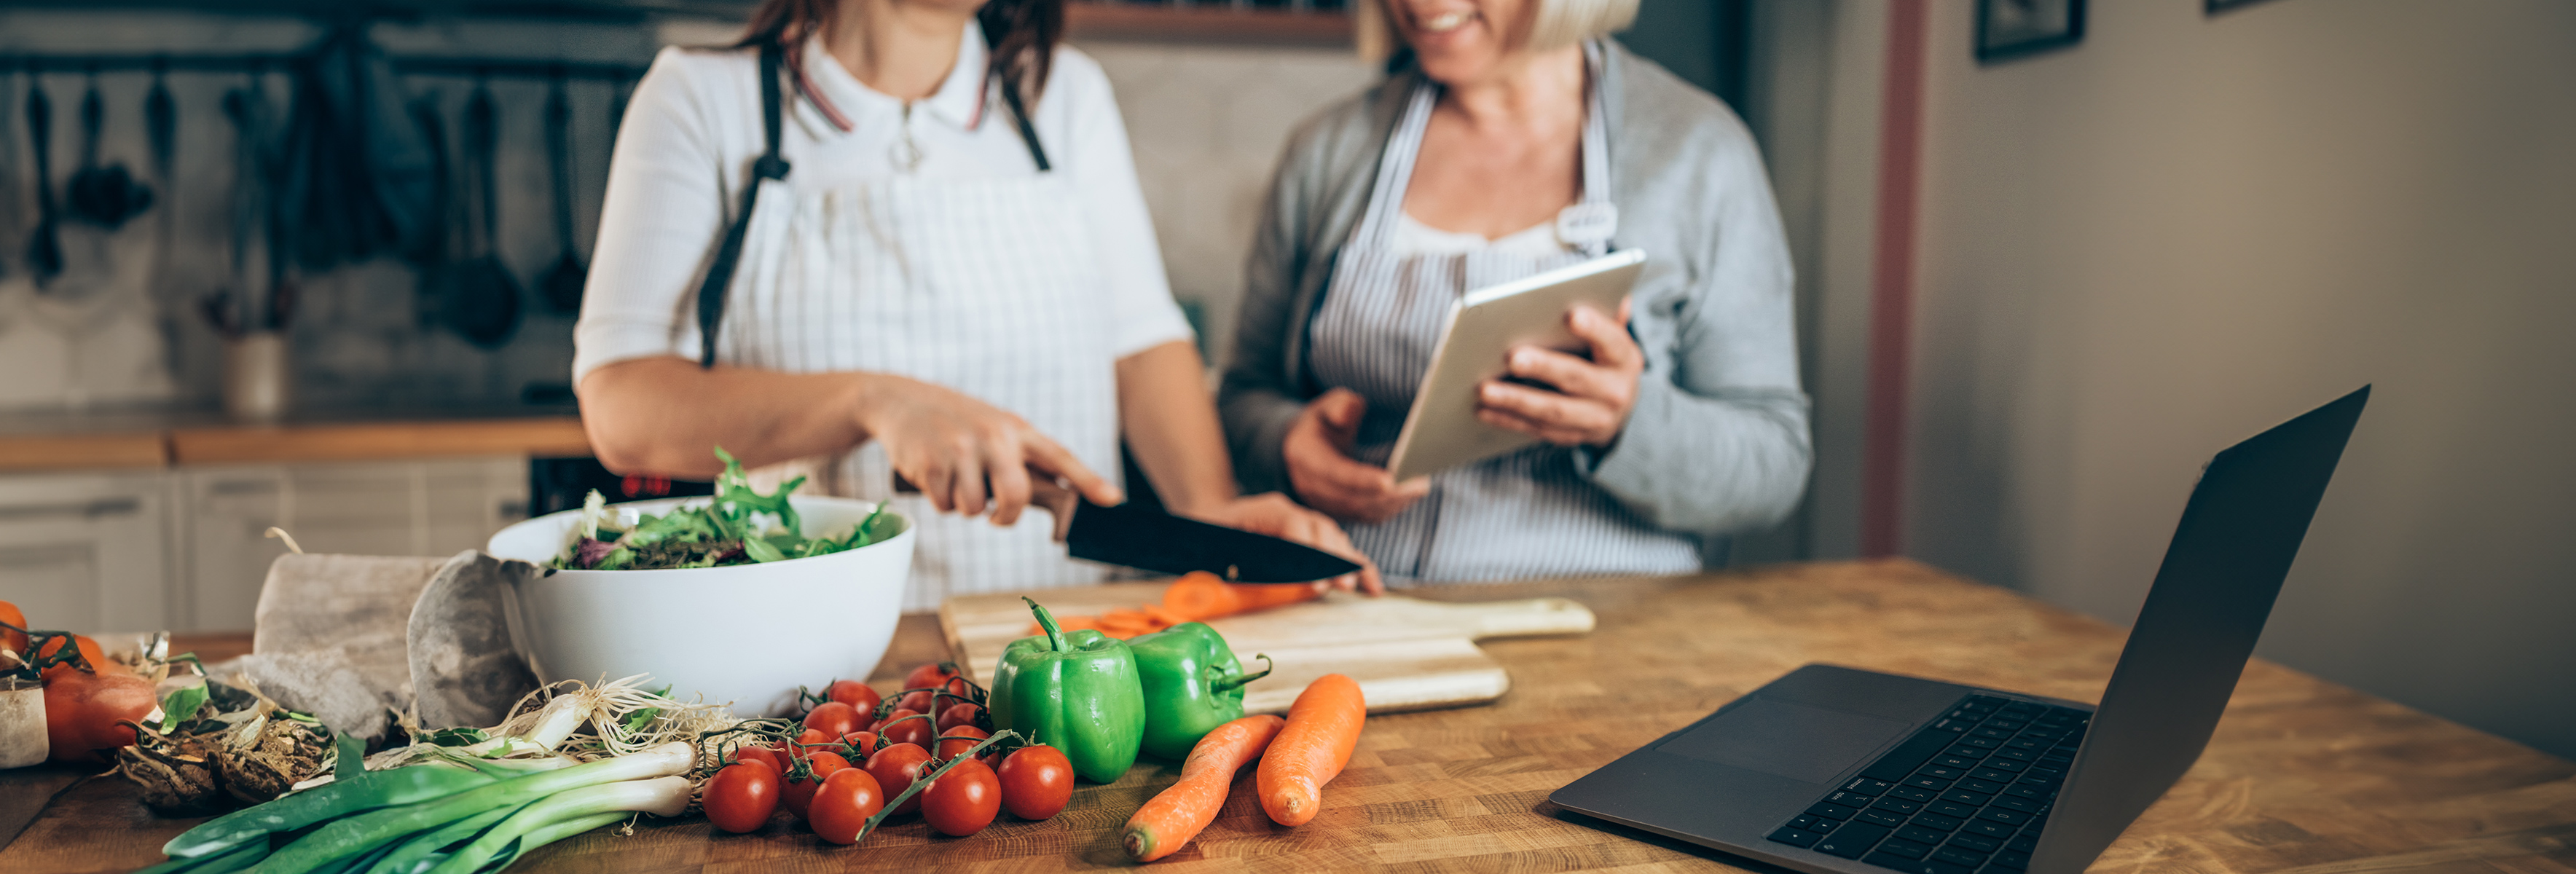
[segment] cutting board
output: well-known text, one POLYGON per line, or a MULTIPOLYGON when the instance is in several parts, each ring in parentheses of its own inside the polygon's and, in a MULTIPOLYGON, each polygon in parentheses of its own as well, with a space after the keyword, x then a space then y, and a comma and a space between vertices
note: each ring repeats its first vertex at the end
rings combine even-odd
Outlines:
MULTIPOLYGON (((1247 713, 1283 713, 1312 679, 1337 672, 1357 679, 1372 713, 1456 706, 1495 700, 1507 691, 1511 681, 1504 669, 1474 643, 1483 638, 1585 633, 1594 628, 1594 615, 1581 604, 1559 597, 1477 603, 1436 602, 1396 595, 1371 598, 1336 591, 1314 601, 1211 621, 1250 671, 1261 669, 1256 653, 1271 657, 1274 673, 1245 687, 1247 713)), ((943 603, 939 616, 952 653, 963 653, 963 669, 978 682, 989 682, 1007 643, 1032 634, 1033 620, 1019 593, 952 597, 943 603)), ((1058 615, 1098 614, 1112 609, 1160 602, 1165 583, 1124 583, 1026 593, 1058 615)))

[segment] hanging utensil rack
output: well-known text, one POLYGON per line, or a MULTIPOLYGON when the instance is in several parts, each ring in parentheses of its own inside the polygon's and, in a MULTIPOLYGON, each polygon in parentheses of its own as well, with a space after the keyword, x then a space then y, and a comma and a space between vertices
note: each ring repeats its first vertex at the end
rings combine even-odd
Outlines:
MULTIPOLYGON (((32 73, 67 72, 146 72, 158 68, 171 72, 236 73, 263 70, 286 70, 313 57, 310 52, 266 53, 160 53, 94 54, 0 53, 0 70, 17 69, 32 73)), ((559 74, 569 78, 625 84, 641 78, 647 67, 640 64, 542 59, 441 56, 394 56, 390 61, 397 75, 549 79, 559 74)))

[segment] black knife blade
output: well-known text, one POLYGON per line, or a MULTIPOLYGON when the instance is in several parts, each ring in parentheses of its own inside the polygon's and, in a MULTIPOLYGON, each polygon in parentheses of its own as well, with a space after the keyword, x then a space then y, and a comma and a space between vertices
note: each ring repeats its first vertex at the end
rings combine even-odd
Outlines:
POLYGON ((1066 540, 1072 557, 1177 575, 1193 571, 1208 571, 1235 583, 1304 583, 1355 573, 1360 566, 1335 555, 1286 540, 1176 516, 1134 504, 1103 506, 1084 501, 1075 509, 1066 540))

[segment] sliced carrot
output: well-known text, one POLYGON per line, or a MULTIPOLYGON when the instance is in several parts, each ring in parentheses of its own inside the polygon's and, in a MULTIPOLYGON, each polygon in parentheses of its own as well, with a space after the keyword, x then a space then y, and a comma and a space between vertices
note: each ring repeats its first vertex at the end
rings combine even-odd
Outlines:
POLYGON ((1279 716, 1257 715, 1237 719, 1217 727, 1195 744, 1184 762, 1180 780, 1148 801, 1125 823, 1123 845, 1132 859, 1148 863, 1175 852, 1202 831, 1222 809, 1236 774, 1246 764, 1261 756, 1286 723, 1279 716))
POLYGON ((1280 825, 1297 826, 1312 820, 1321 809, 1321 788, 1341 772, 1355 748, 1365 720, 1364 697, 1358 683, 1343 674, 1328 674, 1316 679, 1294 700, 1285 725, 1258 766, 1256 787, 1263 809, 1280 825))
POLYGON ((1163 595, 1163 607, 1174 614, 1188 617, 1191 622, 1225 616, 1239 611, 1236 597, 1216 575, 1203 571, 1184 574, 1167 587, 1163 595))

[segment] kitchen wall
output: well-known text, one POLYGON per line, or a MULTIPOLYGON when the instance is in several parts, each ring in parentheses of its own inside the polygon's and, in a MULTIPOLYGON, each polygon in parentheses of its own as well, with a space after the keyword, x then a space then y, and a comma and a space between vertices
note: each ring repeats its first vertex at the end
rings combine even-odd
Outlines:
MULTIPOLYGON (((2576 345, 2564 337, 2576 316, 2576 23, 2576 5, 2552 0, 2270 0, 2209 17, 2198 0, 2095 2, 2080 46, 1985 68, 1970 59, 1971 4, 1932 4, 1904 552, 2122 624, 2132 620, 2198 470, 2214 450, 2367 382, 2377 388, 2274 613, 2260 655, 2567 756, 2576 756, 2576 536, 2576 345)), ((1875 80, 1878 42, 1854 38, 1836 75, 1875 80)), ((1851 258, 1857 209, 1832 213, 1827 260, 1851 258)), ((1838 15, 1883 21, 1883 2, 1843 2, 1838 15)), ((1856 124, 1834 133, 1840 149, 1876 136, 1856 124)))
MULTIPOLYGON (((157 190, 153 208, 113 232, 71 222, 63 226, 68 269, 39 294, 25 268, 26 237, 35 225, 35 188, 24 108, 30 79, 15 68, 0 76, 0 373, 0 408, 101 405, 137 402, 215 403, 221 371, 221 343, 195 306, 200 297, 219 288, 259 284, 234 275, 230 247, 234 130, 220 110, 223 94, 248 82, 245 74, 175 71, 167 78, 178 112, 176 186, 152 179, 141 115, 149 73, 110 71, 97 76, 106 109, 100 163, 124 163, 157 190), (167 247, 158 236, 165 211, 174 223, 167 247)), ((533 284, 560 252, 551 224, 551 191, 540 123, 546 85, 538 80, 496 77, 490 82, 501 112, 499 253, 528 292, 518 333, 499 349, 479 349, 425 319, 414 270, 386 259, 302 278, 293 332, 300 401, 309 406, 517 403, 528 388, 567 381, 571 317, 549 312, 533 297, 533 284)), ((319 31, 304 21, 281 17, 154 11, 0 10, 0 54, 290 53, 312 43, 319 31)), ((397 57, 478 57, 644 64, 657 46, 652 30, 636 25, 450 20, 373 26, 377 41, 397 57)), ((613 94, 605 82, 572 83, 576 245, 586 253, 606 170, 613 94)), ((88 80, 80 70, 48 70, 41 80, 53 107, 52 163, 57 192, 80 158, 79 105, 88 80)), ((472 82, 455 76, 403 76, 413 95, 437 95, 453 132, 472 82)), ((286 77, 274 72, 264 81, 280 114, 287 105, 286 77)))
POLYGON ((1372 83, 1377 74, 1348 49, 1129 42, 1084 42, 1077 46, 1098 60, 1110 78, 1126 122, 1142 188, 1154 220, 1174 294, 1204 327, 1202 341, 1212 363, 1220 360, 1231 344, 1237 302, 1243 286, 1243 267, 1272 171, 1295 124, 1372 83))

